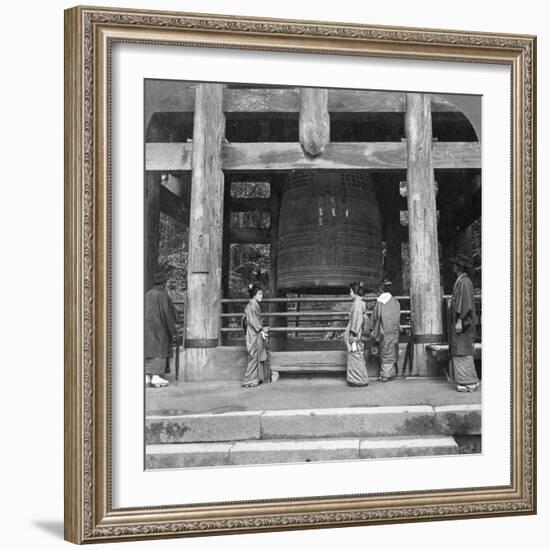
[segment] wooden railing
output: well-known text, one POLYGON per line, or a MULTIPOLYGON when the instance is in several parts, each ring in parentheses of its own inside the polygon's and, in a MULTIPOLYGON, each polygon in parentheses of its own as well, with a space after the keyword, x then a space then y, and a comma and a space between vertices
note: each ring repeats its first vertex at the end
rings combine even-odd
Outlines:
MULTIPOLYGON (((264 322, 270 326, 270 333, 286 335, 291 338, 297 338, 307 336, 311 337, 343 333, 349 319, 349 305, 352 300, 349 296, 309 296, 305 297, 267 298, 262 301, 265 311, 261 312, 264 322), (273 305, 278 305, 281 310, 284 306, 285 311, 275 311, 273 305), (339 306, 339 309, 330 309, 331 306, 339 306)), ((245 305, 250 301, 246 298, 222 299, 222 310, 220 322, 220 336, 222 345, 229 335, 235 338, 243 338, 243 332, 241 326, 241 321, 245 305)), ((411 301, 408 296, 397 297, 401 304, 401 325, 406 332, 410 329, 410 309, 403 306, 411 301)), ((369 295, 363 299, 367 304, 368 311, 372 310, 377 296, 369 295)))
MULTIPOLYGON (((306 296, 308 297, 267 298, 262 301, 265 311, 261 312, 265 323, 270 325, 270 333, 281 334, 296 338, 302 336, 329 335, 333 333, 341 334, 345 330, 349 317, 347 304, 351 303, 351 298, 347 296, 320 297, 306 296), (305 309, 308 305, 329 306, 339 304, 342 310, 324 309, 305 309), (286 311, 273 311, 272 303, 285 307, 286 311)), ((249 301, 246 297, 236 299, 223 299, 220 323, 220 341, 223 345, 229 335, 239 339, 244 336, 241 326, 241 321, 245 305, 249 301)), ((401 306, 401 318, 400 323, 403 331, 401 337, 404 341, 408 340, 411 330, 410 296, 396 296, 401 306)), ((443 311, 444 332, 447 333, 451 296, 445 294, 442 305, 443 311)), ((476 296, 475 299, 478 322, 476 328, 476 340, 481 341, 481 296, 476 296)), ((370 295, 363 298, 367 305, 367 312, 371 312, 376 300, 376 295, 370 295)))
MULTIPOLYGON (((271 333, 283 335, 292 338, 340 335, 344 331, 349 319, 349 305, 352 300, 349 296, 308 296, 304 297, 266 298, 262 301, 262 316, 265 324, 269 325, 271 333), (286 309, 274 311, 274 305, 286 309), (332 306, 339 306, 341 309, 328 309, 332 306), (307 309, 313 307, 320 307, 323 309, 307 309)), ((219 336, 221 345, 227 344, 227 340, 235 340, 244 338, 241 321, 248 298, 224 298, 222 302, 222 310, 220 316, 220 331, 219 336)), ((401 306, 401 314, 402 340, 407 340, 410 335, 411 327, 410 296, 396 296, 401 306)), ((446 335, 449 321, 451 295, 444 295, 442 304, 444 329, 446 335)), ((475 301, 478 320, 476 328, 476 341, 481 341, 481 296, 476 296, 475 301)), ((183 301, 175 301, 174 304, 178 310, 180 322, 184 320, 185 306, 183 301)), ((363 298, 367 305, 367 312, 371 312, 376 300, 376 295, 370 295, 363 298)), ((183 328, 182 324, 178 322, 178 336, 181 344, 183 328)))

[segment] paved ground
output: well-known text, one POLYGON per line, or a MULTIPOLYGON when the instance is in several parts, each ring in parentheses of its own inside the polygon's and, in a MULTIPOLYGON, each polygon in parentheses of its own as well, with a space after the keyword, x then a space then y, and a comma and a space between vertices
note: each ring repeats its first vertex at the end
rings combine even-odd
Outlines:
POLYGON ((404 405, 429 405, 433 406, 471 404, 481 404, 482 389, 474 393, 459 393, 443 379, 428 379, 418 378, 399 379, 386 383, 372 381, 367 388, 354 388, 347 386, 344 378, 321 378, 317 377, 281 378, 280 382, 261 385, 255 388, 242 388, 239 381, 191 382, 182 382, 158 389, 150 388, 146 389, 146 414, 220 413, 235 411, 261 410, 310 409, 345 407, 393 406, 404 405))

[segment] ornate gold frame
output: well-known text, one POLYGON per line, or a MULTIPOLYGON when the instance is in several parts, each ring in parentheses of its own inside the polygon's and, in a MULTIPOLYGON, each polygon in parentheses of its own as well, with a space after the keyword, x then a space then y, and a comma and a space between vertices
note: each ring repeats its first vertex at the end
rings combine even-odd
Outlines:
POLYGON ((374 26, 101 8, 75 7, 65 13, 65 538, 75 543, 266 531, 536 513, 536 371, 536 281, 535 90, 536 37, 528 36, 374 26), (512 71, 512 381, 512 481, 510 486, 378 495, 359 495, 218 504, 203 506, 152 507, 145 509, 113 509, 110 500, 110 349, 109 268, 110 264, 109 127, 110 46, 117 41, 265 50, 506 64, 512 71))

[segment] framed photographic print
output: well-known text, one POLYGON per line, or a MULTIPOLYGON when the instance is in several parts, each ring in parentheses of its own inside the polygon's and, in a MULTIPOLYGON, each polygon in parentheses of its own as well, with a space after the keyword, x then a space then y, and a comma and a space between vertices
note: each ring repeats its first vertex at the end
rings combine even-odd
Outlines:
POLYGON ((65 537, 79 543, 535 513, 535 96, 536 37, 102 8, 74 7, 65 12, 65 537))

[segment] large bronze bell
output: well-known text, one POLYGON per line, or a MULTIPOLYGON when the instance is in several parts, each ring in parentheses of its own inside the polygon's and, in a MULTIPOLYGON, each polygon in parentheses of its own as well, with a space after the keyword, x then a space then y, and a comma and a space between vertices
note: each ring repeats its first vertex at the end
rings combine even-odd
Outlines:
POLYGON ((375 289, 382 275, 382 251, 380 214, 370 174, 353 172, 325 173, 299 171, 289 175, 283 185, 280 211, 278 253, 278 289, 283 291, 343 292, 352 281, 362 281, 370 288, 375 289))

